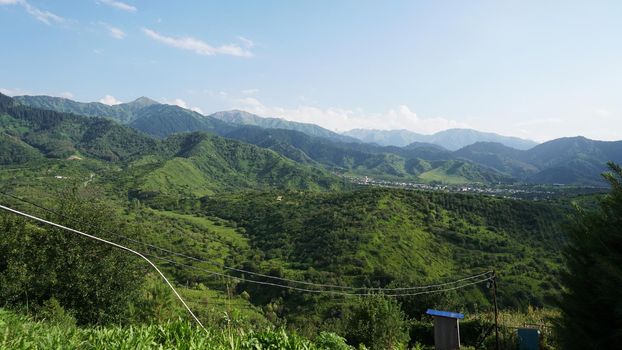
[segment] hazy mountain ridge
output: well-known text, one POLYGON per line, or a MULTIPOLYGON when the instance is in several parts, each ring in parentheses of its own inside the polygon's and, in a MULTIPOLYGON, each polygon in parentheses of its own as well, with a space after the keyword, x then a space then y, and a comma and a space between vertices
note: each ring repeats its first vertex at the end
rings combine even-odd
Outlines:
POLYGON ((60 112, 71 113, 93 117, 108 117, 123 123, 129 123, 137 118, 136 113, 145 107, 157 104, 159 103, 146 97, 141 97, 131 102, 114 105, 108 105, 98 102, 93 102, 83 103, 64 98, 47 96, 28 96, 14 96, 14 100, 22 104, 37 108, 52 110, 60 112))
POLYGON ((416 133, 406 130, 381 130, 359 129, 354 129, 343 133, 346 135, 358 138, 362 141, 375 143, 385 146, 394 146, 403 147, 414 142, 421 142, 434 144, 450 150, 454 151, 477 142, 497 142, 513 148, 525 150, 537 146, 536 142, 515 137, 504 136, 493 133, 488 133, 470 129, 450 129, 438 132, 431 135, 425 135, 416 133))
POLYGON ((283 129, 299 131, 311 136, 321 137, 336 141, 349 142, 359 142, 358 139, 340 134, 321 127, 314 124, 290 121, 280 118, 263 117, 241 110, 220 111, 209 115, 209 116, 232 124, 256 126, 269 129, 283 129))

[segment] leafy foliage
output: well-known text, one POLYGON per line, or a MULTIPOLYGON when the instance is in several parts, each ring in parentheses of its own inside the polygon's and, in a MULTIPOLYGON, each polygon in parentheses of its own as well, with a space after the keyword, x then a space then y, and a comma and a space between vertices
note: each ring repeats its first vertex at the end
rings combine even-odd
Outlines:
MULTIPOLYGON (((101 244, 57 228, 34 226, 19 218, 3 214, 0 220, 0 231, 2 235, 0 242, 0 298, 12 304, 29 305, 34 308, 41 307, 55 300, 72 313, 80 324, 117 322, 127 320, 129 304, 137 297, 141 284, 144 267, 139 264, 136 258, 107 245, 101 244)), ((106 238, 113 229, 122 229, 131 237, 132 227, 125 227, 117 219, 112 210, 90 198, 70 194, 65 196, 58 209, 77 222, 60 219, 60 223, 71 226, 79 230, 85 230, 96 236, 106 238)))
POLYGON ((364 344, 372 350, 393 349, 409 341, 408 327, 408 322, 405 315, 395 300, 378 295, 378 296, 365 298, 359 301, 355 307, 348 323, 346 337, 351 344, 364 344))
POLYGON ((565 349, 601 349, 622 342, 622 303, 619 297, 622 284, 622 168, 610 162, 611 173, 604 175, 611 185, 611 191, 602 201, 597 211, 579 212, 572 226, 568 226, 569 244, 564 254, 568 269, 562 274, 565 290, 559 305, 562 312, 562 316, 559 328, 563 345, 565 349))

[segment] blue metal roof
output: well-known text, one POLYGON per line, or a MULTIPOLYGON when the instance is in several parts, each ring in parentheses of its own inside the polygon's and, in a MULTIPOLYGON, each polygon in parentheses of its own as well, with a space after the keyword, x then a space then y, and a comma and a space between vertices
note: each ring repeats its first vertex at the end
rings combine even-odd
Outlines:
POLYGON ((463 319, 464 315, 460 313, 446 311, 442 311, 438 310, 428 309, 426 312, 426 314, 434 316, 450 318, 459 319, 463 319))

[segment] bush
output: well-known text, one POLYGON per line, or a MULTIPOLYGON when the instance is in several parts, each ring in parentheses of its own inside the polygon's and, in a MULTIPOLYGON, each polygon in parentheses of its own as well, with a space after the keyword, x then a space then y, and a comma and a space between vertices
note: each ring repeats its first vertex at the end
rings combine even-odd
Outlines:
POLYGON ((348 321, 348 327, 346 337, 349 343, 354 345, 363 344, 373 350, 390 349, 399 348, 405 346, 408 342, 410 338, 408 332, 408 322, 400 306, 394 299, 380 295, 361 298, 359 305, 356 305, 348 321))

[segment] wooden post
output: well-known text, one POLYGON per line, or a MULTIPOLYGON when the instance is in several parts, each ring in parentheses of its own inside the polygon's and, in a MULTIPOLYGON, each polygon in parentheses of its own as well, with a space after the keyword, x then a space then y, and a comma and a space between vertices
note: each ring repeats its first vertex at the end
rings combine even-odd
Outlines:
POLYGON ((494 269, 492 275, 493 298, 494 307, 495 321, 495 332, 496 346, 496 350, 500 350, 499 334, 498 319, 498 308, 496 294, 497 285, 496 282, 496 273, 494 269))

